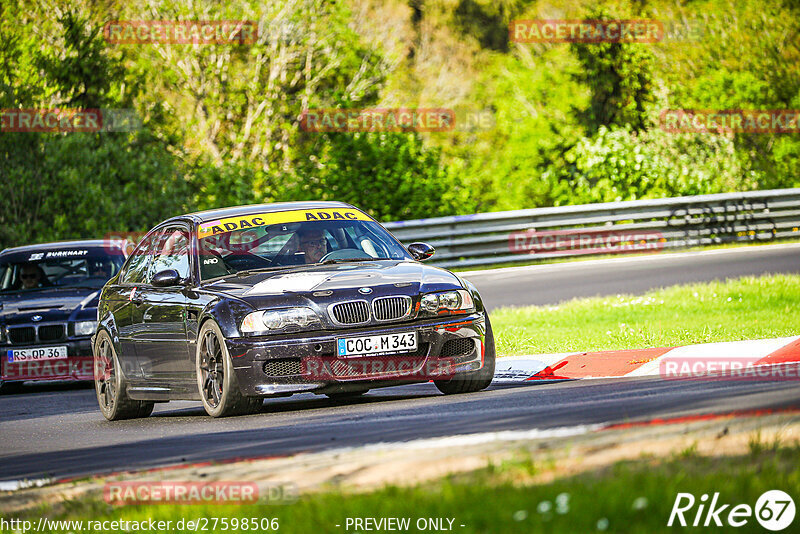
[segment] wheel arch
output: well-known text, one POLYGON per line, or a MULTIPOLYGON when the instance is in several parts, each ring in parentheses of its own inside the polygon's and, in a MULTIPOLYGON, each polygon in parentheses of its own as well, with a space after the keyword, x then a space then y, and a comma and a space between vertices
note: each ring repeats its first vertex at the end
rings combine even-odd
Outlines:
POLYGON ((255 310, 255 308, 243 301, 237 299, 219 298, 209 302, 199 315, 197 323, 197 335, 199 336, 200 331, 205 323, 209 320, 214 320, 219 327, 223 335, 226 339, 236 337, 240 337, 239 326, 239 322, 247 314, 255 310))
POLYGON ((116 354, 119 356, 121 353, 121 344, 119 338, 119 333, 113 316, 111 313, 107 313, 105 317, 98 322, 98 328, 92 340, 92 353, 94 354, 97 338, 100 332, 104 331, 108 334, 116 354))
POLYGON ((478 290, 473 283, 465 279, 460 278, 464 286, 470 293, 472 297, 475 304, 475 308, 477 312, 486 312, 484 304, 481 296, 478 290))

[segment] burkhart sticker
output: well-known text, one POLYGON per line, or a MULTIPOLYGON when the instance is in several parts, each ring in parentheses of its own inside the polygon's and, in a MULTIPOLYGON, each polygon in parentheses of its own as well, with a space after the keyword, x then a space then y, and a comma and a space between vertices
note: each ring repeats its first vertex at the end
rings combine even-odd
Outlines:
POLYGON ((369 221, 374 220, 365 214, 355 209, 336 208, 332 209, 297 210, 247 215, 226 218, 201 224, 198 228, 198 239, 238 230, 284 223, 315 221, 338 220, 344 221, 351 220, 369 221))

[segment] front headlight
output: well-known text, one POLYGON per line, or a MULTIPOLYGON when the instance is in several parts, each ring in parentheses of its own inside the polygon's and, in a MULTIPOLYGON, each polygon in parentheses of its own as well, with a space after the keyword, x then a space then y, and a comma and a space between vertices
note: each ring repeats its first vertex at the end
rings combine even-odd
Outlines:
POLYGON ((74 328, 75 336, 89 336, 94 334, 96 330, 97 326, 97 321, 81 321, 75 323, 74 328))
POLYGON ((426 294, 422 296, 420 304, 422 310, 434 314, 459 313, 465 313, 475 310, 474 302, 469 292, 465 290, 452 291, 426 294))
POLYGON ((266 333, 278 331, 286 329, 304 329, 316 325, 321 325, 319 317, 311 308, 303 307, 258 311, 248 314, 242 322, 241 328, 241 332, 246 333, 266 333))

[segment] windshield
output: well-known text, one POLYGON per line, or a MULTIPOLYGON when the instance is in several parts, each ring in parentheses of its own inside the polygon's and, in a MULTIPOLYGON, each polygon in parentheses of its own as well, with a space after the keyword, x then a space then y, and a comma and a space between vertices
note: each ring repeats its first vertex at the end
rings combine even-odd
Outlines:
POLYGON ((305 210, 251 215, 206 223, 198 227, 201 275, 203 279, 215 278, 248 270, 279 268, 288 266, 351 261, 368 261, 384 259, 411 259, 405 249, 385 230, 377 223, 364 214, 353 209, 328 209, 324 210, 305 210))
POLYGON ((80 249, 82 250, 54 250, 28 253, 4 259, 0 265, 0 292, 4 293, 42 290, 60 287, 77 287, 100 288, 120 269, 125 259, 122 253, 113 254, 104 250, 80 249))

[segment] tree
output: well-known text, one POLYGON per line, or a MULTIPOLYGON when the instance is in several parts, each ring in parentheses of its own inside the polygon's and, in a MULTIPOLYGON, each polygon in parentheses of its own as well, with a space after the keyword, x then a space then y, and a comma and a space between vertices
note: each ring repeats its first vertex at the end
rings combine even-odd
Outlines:
MULTIPOLYGON (((102 238, 106 233, 147 229, 167 215, 173 215, 184 209, 187 189, 177 162, 165 145, 146 129, 135 132, 48 133, 2 131, 0 138, 0 247, 66 238, 102 238)), ((3 38, 0 47, 0 109, 19 109, 113 109, 129 105, 135 85, 122 67, 120 56, 110 51, 101 40, 99 23, 81 13, 80 6, 64 9, 13 4, 6 6, 0 29, 3 38)))
MULTIPOLYGON (((578 59, 582 67, 576 75, 577 79, 588 86, 591 92, 591 98, 588 110, 579 113, 589 132, 595 132, 602 126, 610 127, 614 126, 629 127, 635 131, 646 129, 650 122, 652 104, 656 101, 654 91, 654 57, 649 44, 622 42, 600 42, 598 43, 571 43, 571 49, 578 59)), ((613 16, 604 8, 594 8, 586 18, 604 20, 622 18, 626 18, 626 14, 613 16)))

